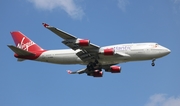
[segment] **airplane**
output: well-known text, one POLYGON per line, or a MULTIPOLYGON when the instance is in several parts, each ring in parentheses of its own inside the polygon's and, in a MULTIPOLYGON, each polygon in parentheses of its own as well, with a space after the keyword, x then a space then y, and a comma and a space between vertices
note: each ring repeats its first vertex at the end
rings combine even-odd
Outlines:
POLYGON ((120 73, 122 68, 119 66, 117 66, 117 64, 127 62, 135 61, 152 60, 151 66, 155 66, 155 60, 159 58, 163 57, 167 55, 171 52, 168 48, 162 46, 157 43, 152 42, 148 43, 138 43, 120 44, 101 47, 90 42, 90 41, 91 40, 78 38, 55 27, 49 25, 45 23, 42 23, 44 27, 51 31, 63 39, 62 43, 72 49, 50 50, 46 50, 42 48, 34 42, 19 31, 16 31, 10 32, 14 41, 16 46, 10 45, 6 45, 15 53, 14 56, 19 60, 17 61, 31 60, 50 63, 59 64, 77 64, 86 65, 86 67, 82 69, 76 71, 72 71, 68 70, 66 71, 70 74, 81 74, 85 73, 89 76, 98 77, 102 77, 103 75, 103 69, 107 72, 116 73, 120 73))

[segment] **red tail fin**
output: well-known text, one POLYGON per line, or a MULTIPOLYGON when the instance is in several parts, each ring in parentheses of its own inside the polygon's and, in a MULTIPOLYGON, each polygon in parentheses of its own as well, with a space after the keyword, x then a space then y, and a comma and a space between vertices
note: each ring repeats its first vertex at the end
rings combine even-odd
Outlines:
POLYGON ((15 32, 11 32, 12 37, 17 47, 27 51, 42 51, 43 49, 31 40, 23 34, 22 33, 18 31, 13 31, 15 32))

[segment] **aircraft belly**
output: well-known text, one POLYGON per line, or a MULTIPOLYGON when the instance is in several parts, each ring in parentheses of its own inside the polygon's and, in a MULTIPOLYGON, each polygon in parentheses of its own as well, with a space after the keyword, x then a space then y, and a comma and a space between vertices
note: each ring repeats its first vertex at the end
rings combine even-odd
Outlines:
POLYGON ((143 60, 148 60, 156 58, 159 58, 161 56, 157 54, 159 53, 154 53, 145 51, 143 52, 134 53, 128 54, 131 56, 130 61, 134 61, 143 60))
POLYGON ((120 57, 116 56, 100 56, 100 58, 99 62, 104 65, 107 64, 114 64, 126 62, 127 59, 129 59, 129 57, 124 57, 118 56, 120 57))
POLYGON ((80 64, 82 61, 79 59, 78 58, 76 55, 67 55, 69 56, 65 55, 63 55, 55 57, 54 61, 55 59, 55 63, 56 62, 60 64, 80 64))
POLYGON ((79 58, 78 56, 77 58, 77 55, 73 53, 69 53, 71 54, 44 54, 42 55, 38 58, 35 60, 38 61, 45 62, 59 64, 82 64, 83 63, 79 58))
POLYGON ((132 52, 133 51, 125 53, 129 55, 129 57, 115 56, 114 55, 110 56, 100 56, 100 63, 103 64, 114 64, 126 62, 133 61, 148 60, 150 60, 154 58, 158 58, 159 56, 157 54, 153 54, 150 52, 141 51, 139 52, 140 51, 136 52, 134 51, 132 52))

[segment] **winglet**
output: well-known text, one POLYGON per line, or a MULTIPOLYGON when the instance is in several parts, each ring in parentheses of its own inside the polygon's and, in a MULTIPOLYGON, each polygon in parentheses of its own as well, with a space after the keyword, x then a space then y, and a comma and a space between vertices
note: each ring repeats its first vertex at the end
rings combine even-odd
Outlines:
POLYGON ((42 23, 44 27, 48 27, 49 25, 46 23, 42 23))
POLYGON ((72 74, 72 71, 71 70, 67 70, 68 74, 72 74))

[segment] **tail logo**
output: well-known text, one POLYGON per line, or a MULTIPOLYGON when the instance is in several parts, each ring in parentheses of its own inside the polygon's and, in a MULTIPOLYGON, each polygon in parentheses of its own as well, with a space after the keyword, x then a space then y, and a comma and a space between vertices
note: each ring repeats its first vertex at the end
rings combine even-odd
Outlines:
POLYGON ((29 50, 27 49, 35 44, 33 41, 30 41, 26 43, 24 43, 25 37, 23 37, 20 43, 17 44, 17 47, 27 51, 29 50))

